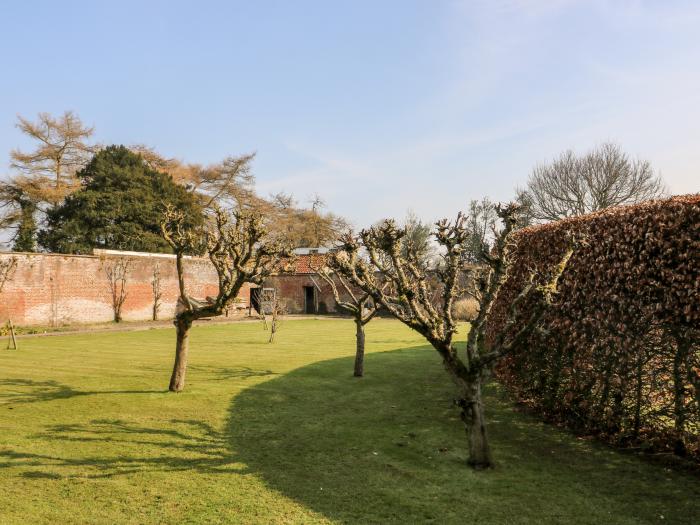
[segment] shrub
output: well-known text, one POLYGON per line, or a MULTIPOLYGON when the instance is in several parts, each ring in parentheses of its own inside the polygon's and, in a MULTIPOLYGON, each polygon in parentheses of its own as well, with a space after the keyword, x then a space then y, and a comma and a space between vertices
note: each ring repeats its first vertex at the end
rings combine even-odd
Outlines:
POLYGON ((560 257, 572 236, 581 242, 560 279, 557 305, 544 315, 542 329, 528 338, 497 367, 496 374, 514 394, 547 417, 621 445, 633 445, 700 458, 700 194, 615 208, 522 230, 517 236, 514 255, 517 261, 494 306, 487 337, 490 342, 503 327, 512 300, 532 269, 545 269, 560 257))
POLYGON ((455 319, 461 321, 473 321, 479 313, 479 302, 472 298, 465 298, 459 300, 454 303, 452 312, 455 319))

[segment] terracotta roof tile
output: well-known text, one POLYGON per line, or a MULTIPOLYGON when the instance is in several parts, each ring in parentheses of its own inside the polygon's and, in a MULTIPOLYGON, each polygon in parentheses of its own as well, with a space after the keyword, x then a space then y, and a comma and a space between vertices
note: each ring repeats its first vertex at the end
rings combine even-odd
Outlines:
POLYGON ((293 259, 287 259, 280 261, 279 265, 273 274, 280 274, 303 275, 315 274, 317 270, 323 267, 328 256, 328 254, 298 254, 293 256, 293 259))
POLYGON ((325 263, 327 254, 307 254, 303 255, 296 255, 292 265, 285 268, 285 273, 302 274, 312 274, 316 273, 316 270, 322 267, 325 263))

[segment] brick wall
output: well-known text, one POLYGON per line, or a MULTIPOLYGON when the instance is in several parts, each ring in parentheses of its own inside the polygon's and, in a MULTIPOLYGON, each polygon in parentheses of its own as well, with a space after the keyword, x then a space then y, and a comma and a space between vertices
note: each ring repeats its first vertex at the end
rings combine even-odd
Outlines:
MULTIPOLYGON (((179 292, 174 256, 158 254, 139 254, 128 252, 104 252, 93 256, 80 256, 53 254, 0 253, 0 261, 15 256, 17 263, 16 270, 0 294, 0 322, 4 323, 10 317, 15 325, 39 325, 56 326, 71 324, 104 322, 113 320, 111 292, 105 270, 119 259, 127 259, 129 263, 129 272, 126 285, 127 296, 122 309, 122 319, 130 321, 148 320, 152 318, 153 299, 152 284, 154 266, 159 265, 162 294, 159 319, 173 318, 179 292)), ((189 294, 196 298, 216 295, 218 288, 216 273, 207 259, 189 258, 185 260, 186 281, 189 294)), ((247 284, 241 291, 238 302, 243 307, 247 308, 250 294, 247 284)))
POLYGON ((287 275, 275 275, 266 280, 264 286, 276 289, 283 302, 287 313, 293 314, 316 313, 320 314, 331 313, 342 313, 337 311, 331 288, 324 280, 317 276, 309 274, 289 274, 287 275), (315 308, 310 311, 306 311, 306 288, 313 288, 315 308))

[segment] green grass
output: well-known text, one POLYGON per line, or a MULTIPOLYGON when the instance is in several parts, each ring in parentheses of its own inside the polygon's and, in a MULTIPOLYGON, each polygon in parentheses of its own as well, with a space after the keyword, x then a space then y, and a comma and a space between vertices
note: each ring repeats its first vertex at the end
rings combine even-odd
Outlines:
POLYGON ((197 326, 193 331, 187 391, 180 395, 166 393, 174 344, 173 330, 90 334, 22 339, 20 351, 0 351, 0 524, 9 523, 467 523, 698 523, 700 519, 700 484, 696 477, 665 469, 564 433, 514 410, 494 385, 488 393, 488 413, 498 469, 476 473, 465 466, 465 436, 452 403, 453 390, 435 352, 399 323, 380 319, 369 324, 365 379, 351 378, 354 335, 352 323, 343 320, 287 321, 274 345, 265 344, 266 334, 258 324, 197 326))

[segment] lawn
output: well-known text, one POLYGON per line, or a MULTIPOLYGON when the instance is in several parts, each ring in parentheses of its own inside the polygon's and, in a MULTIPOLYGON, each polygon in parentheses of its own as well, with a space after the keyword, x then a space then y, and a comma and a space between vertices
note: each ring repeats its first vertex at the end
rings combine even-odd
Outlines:
POLYGON ((173 329, 24 338, 19 351, 0 350, 0 523, 424 523, 700 523, 700 482, 697 477, 667 469, 569 435, 516 411, 494 384, 488 392, 488 413, 498 469, 476 473, 465 466, 465 436, 452 403, 453 390, 435 352, 426 347, 421 339, 394 321, 378 320, 368 324, 366 378, 352 378, 354 331, 350 320, 300 320, 285 322, 275 344, 265 344, 266 334, 258 323, 200 326, 193 329, 188 384, 183 394, 166 393, 174 344, 173 329))

